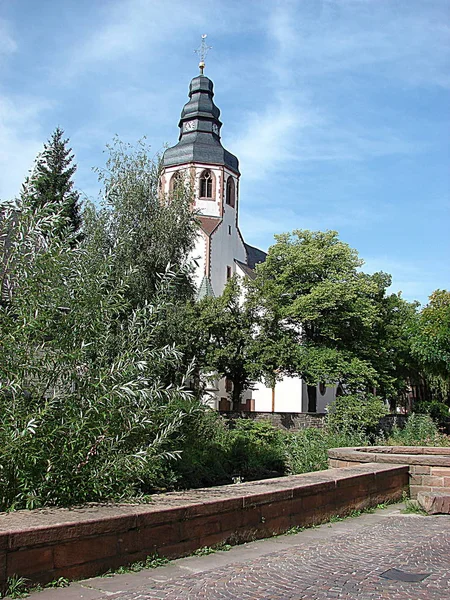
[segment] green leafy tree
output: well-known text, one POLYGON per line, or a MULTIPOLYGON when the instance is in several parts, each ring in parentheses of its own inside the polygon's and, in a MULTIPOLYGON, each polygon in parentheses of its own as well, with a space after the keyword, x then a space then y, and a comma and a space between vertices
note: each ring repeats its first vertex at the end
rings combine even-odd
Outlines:
POLYGON ((257 266, 257 276, 252 285, 252 294, 261 304, 262 331, 266 334, 260 336, 262 361, 269 378, 284 374, 300 376, 310 385, 322 381, 329 384, 345 384, 343 389, 356 392, 366 387, 373 388, 382 383, 386 386, 385 394, 392 393, 393 387, 391 361, 402 326, 400 317, 396 331, 388 323, 400 306, 408 312, 398 297, 387 298, 385 293, 391 278, 384 273, 366 274, 359 270, 363 263, 354 249, 338 239, 337 232, 314 232, 301 230, 276 236, 276 243, 270 248, 265 262, 257 266))
POLYGON ((74 156, 70 147, 68 147, 69 139, 64 139, 64 131, 58 126, 48 141, 44 146, 44 150, 37 156, 33 170, 23 186, 22 193, 22 199, 33 209, 46 207, 59 213, 60 219, 53 225, 61 234, 68 226, 70 231, 75 232, 79 230, 81 222, 79 193, 74 187, 73 177, 77 168, 74 162, 74 156))
POLYGON ((429 302, 422 310, 412 329, 412 353, 422 368, 431 390, 443 400, 449 402, 450 398, 450 292, 445 290, 436 290, 429 298, 429 302))
POLYGON ((114 269, 118 279, 130 271, 127 296, 133 306, 150 301, 161 277, 168 269, 178 276, 178 284, 173 291, 173 301, 193 298, 192 267, 188 259, 189 253, 193 247, 198 229, 196 215, 192 208, 192 192, 188 184, 180 183, 170 196, 164 196, 160 189, 160 161, 152 157, 144 140, 136 146, 122 142, 116 138, 108 150, 109 154, 105 169, 97 170, 99 179, 103 186, 103 202, 99 210, 91 205, 90 210, 95 217, 98 241, 106 250, 114 252, 114 269))
MULTIPOLYGON (((53 504, 64 505, 144 493, 175 483, 176 476, 171 465, 183 445, 184 427, 204 411, 188 390, 188 382, 192 375, 177 347, 159 336, 174 298, 183 297, 181 275, 166 266, 164 261, 171 249, 157 246, 157 241, 174 242, 168 237, 154 236, 143 251, 154 252, 151 284, 144 288, 145 271, 140 263, 133 265, 136 239, 130 227, 129 236, 117 234, 126 219, 119 211, 129 211, 132 200, 137 201, 130 191, 131 200, 97 209, 89 204, 85 210, 83 240, 73 245, 71 236, 58 236, 60 212, 50 209, 48 204, 32 206, 24 200, 19 211, 7 208, 0 224, 0 260, 7 263, 6 301, 0 307, 0 413, 3 417, 0 432, 0 510, 53 504)), ((173 221, 172 233, 177 232, 178 220, 166 202, 167 212, 155 210, 154 217, 159 229, 173 221)), ((128 165, 131 190, 149 182, 148 178, 137 183, 132 161, 128 165)), ((190 231, 194 231, 194 216, 186 211, 190 231)), ((128 179, 124 171, 120 181, 128 179)))
POLYGON ((403 398, 412 379, 417 378, 419 371, 418 363, 411 354, 411 338, 410 331, 417 319, 418 302, 408 302, 402 298, 400 293, 396 294, 387 294, 386 289, 391 285, 391 277, 384 273, 378 273, 371 277, 378 287, 372 298, 376 311, 376 316, 361 349, 361 356, 371 363, 377 374, 377 380, 376 391, 378 395, 389 400, 392 411, 396 408, 397 402, 403 398))
POLYGON ((228 282, 222 295, 216 298, 207 297, 198 304, 198 326, 202 331, 207 340, 204 347, 203 366, 206 371, 210 370, 216 373, 221 377, 227 377, 233 383, 231 395, 233 410, 239 410, 242 394, 255 378, 257 366, 255 359, 255 339, 257 335, 257 316, 256 307, 243 298, 241 286, 236 276, 228 282))
POLYGON ((375 434, 379 425, 380 418, 387 414, 387 408, 382 399, 371 394, 360 393, 352 395, 339 396, 328 406, 327 427, 333 432, 338 432, 350 434, 358 432, 362 434, 375 434))

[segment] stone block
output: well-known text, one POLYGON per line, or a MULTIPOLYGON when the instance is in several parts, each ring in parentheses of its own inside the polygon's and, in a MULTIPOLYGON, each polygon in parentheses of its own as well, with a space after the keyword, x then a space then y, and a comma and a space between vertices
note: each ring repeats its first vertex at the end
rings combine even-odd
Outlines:
POLYGON ((209 515, 211 516, 187 520, 179 524, 179 536, 176 538, 181 541, 204 537, 210 535, 215 534, 221 531, 221 522, 218 517, 218 515, 209 515))
POLYGON ((443 482, 443 477, 429 476, 423 476, 422 481, 422 485, 427 486, 439 487, 443 487, 444 481, 443 482))
POLYGON ((292 523, 292 519, 290 515, 283 515, 278 517, 270 518, 266 518, 265 526, 268 531, 268 536, 284 532, 290 529, 292 523))
POLYGON ((178 521, 180 521, 186 517, 186 513, 187 507, 183 506, 169 509, 159 510, 155 510, 138 514, 136 517, 136 526, 140 528, 171 523, 178 521))
POLYGON ((437 492, 419 492, 417 498, 420 505, 425 509, 428 514, 450 514, 450 494, 446 494, 437 492))
POLYGON ((41 573, 46 571, 50 571, 54 568, 53 555, 53 547, 26 549, 10 552, 7 557, 6 572, 6 577, 11 577, 15 575, 24 576, 30 576, 37 573, 41 573))
POLYGON ((444 468, 446 467, 431 467, 431 474, 432 476, 445 477, 450 477, 450 467, 444 468))
POLYGON ((410 469, 410 473, 414 475, 430 475, 431 473, 431 468, 430 466, 418 465, 411 465, 410 469))
POLYGON ((229 512, 242 509, 243 503, 242 497, 238 497, 236 498, 229 498, 222 500, 216 500, 192 505, 187 507, 183 518, 187 519, 196 517, 229 512))
POLYGON ((118 536, 118 554, 126 556, 136 552, 145 551, 149 554, 166 544, 170 544, 179 539, 179 523, 176 522, 170 525, 161 525, 153 527, 140 528, 132 531, 126 532, 118 536))
POLYGON ((333 479, 333 481, 328 481, 313 483, 306 484, 293 489, 293 498, 300 498, 313 496, 318 495, 329 492, 331 490, 335 491, 336 487, 336 483, 333 479))
POLYGON ((431 490, 431 486, 410 486, 410 496, 412 499, 416 499, 419 492, 430 492, 431 490))
POLYGON ((264 505, 260 508, 261 515, 267 520, 268 519, 279 517, 289 516, 294 513, 296 509, 300 510, 301 502, 297 501, 296 503, 290 500, 285 500, 287 501, 273 503, 264 505))
POLYGON ((61 544, 54 547, 54 558, 55 568, 61 568, 90 562, 117 555, 118 551, 118 541, 117 536, 111 535, 107 536, 103 536, 61 544))
POLYGON ((423 483, 423 475, 415 474, 411 475, 410 476, 410 485, 415 486, 421 486, 423 483))

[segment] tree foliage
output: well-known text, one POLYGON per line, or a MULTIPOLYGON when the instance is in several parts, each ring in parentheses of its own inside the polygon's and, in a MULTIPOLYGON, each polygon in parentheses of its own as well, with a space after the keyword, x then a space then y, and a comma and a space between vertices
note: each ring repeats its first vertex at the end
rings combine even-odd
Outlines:
POLYGON ((431 294, 428 304, 421 311, 412 336, 412 351, 414 355, 431 375, 441 379, 442 383, 448 386, 450 382, 450 292, 445 290, 437 290, 431 294))
POLYGON ((77 168, 74 162, 74 156, 70 147, 68 147, 69 140, 64 138, 64 131, 58 126, 48 141, 44 146, 44 150, 37 156, 32 172, 25 182, 22 189, 22 199, 33 209, 40 209, 45 208, 57 211, 60 218, 52 224, 56 232, 62 233, 68 227, 70 231, 75 232, 81 227, 79 193, 75 190, 73 178, 77 168))
POLYGON ((192 206, 192 193, 187 185, 178 185, 170 196, 164 196, 159 188, 160 174, 160 161, 152 157, 144 140, 134 146, 121 142, 117 137, 109 147, 106 168, 97 170, 99 180, 103 186, 103 201, 99 210, 90 205, 90 220, 86 227, 90 235, 97 235, 97 242, 114 255, 114 270, 118 279, 131 270, 127 295, 133 307, 150 300, 157 285, 159 276, 169 266, 179 277, 179 284, 176 289, 177 298, 185 299, 193 296, 193 287, 191 279, 192 266, 188 260, 189 251, 193 248, 198 225, 192 206))
POLYGON ((320 381, 333 385, 343 383, 347 391, 357 391, 367 387, 381 386, 384 396, 391 394, 405 382, 399 382, 395 362, 407 359, 406 322, 415 310, 415 305, 409 305, 397 295, 387 296, 386 290, 390 284, 390 277, 384 273, 367 274, 359 270, 363 263, 356 251, 338 239, 337 232, 315 232, 301 230, 276 236, 276 242, 269 250, 266 261, 257 267, 257 276, 252 285, 253 294, 261 303, 262 325, 265 335, 261 335, 267 372, 300 376, 312 385, 320 381))
POLYGON ((256 373, 255 346, 255 340, 258 334, 257 325, 257 311, 254 305, 244 297, 242 287, 236 275, 228 282, 222 295, 216 298, 207 297, 198 304, 198 326, 206 338, 203 348, 203 366, 206 371, 210 370, 232 381, 232 388, 231 397, 234 410, 239 410, 242 394, 255 378, 256 373))
POLYGON ((102 208, 87 206, 83 239, 77 244, 72 243, 75 233, 60 237, 57 232, 62 210, 53 204, 36 205, 24 200, 17 210, 7 209, 0 224, 1 260, 7 267, 6 300, 0 308, 0 413, 3 417, 0 432, 0 508, 30 507, 98 500, 142 493, 174 482, 171 464, 182 446, 183 430, 188 416, 205 410, 192 398, 187 385, 192 373, 183 363, 181 353, 172 343, 162 342, 159 334, 169 305, 184 294, 179 274, 165 264, 167 256, 175 257, 180 268, 184 263, 183 251, 190 247, 189 232, 194 231, 194 217, 187 207, 187 202, 169 207, 168 202, 148 216, 139 212, 138 199, 146 200, 140 193, 158 176, 156 166, 147 179, 140 163, 127 155, 128 161, 115 163, 111 172, 125 186, 115 205, 102 208), (153 253, 151 267, 144 261, 134 265, 131 257, 137 256, 139 221, 127 221, 133 209, 146 223, 154 221, 147 246, 139 246, 140 250, 153 253), (173 250, 172 246, 181 230, 185 236, 179 249, 173 250), (128 222, 128 237, 119 226, 128 222), (186 207, 186 213, 174 212, 181 207, 186 207))

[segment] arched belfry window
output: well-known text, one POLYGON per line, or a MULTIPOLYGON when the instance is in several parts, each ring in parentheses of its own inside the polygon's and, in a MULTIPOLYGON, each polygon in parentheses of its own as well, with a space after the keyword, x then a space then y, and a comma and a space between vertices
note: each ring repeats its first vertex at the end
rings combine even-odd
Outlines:
POLYGON ((170 180, 170 192, 172 193, 177 192, 179 188, 183 187, 183 176, 182 172, 178 171, 176 171, 172 176, 170 180))
POLYGON ((210 170, 204 170, 200 177, 200 198, 213 198, 213 176, 210 170))
POLYGON ((226 189, 226 204, 227 204, 234 208, 235 206, 235 185, 234 180, 232 176, 231 176, 227 178, 226 189))

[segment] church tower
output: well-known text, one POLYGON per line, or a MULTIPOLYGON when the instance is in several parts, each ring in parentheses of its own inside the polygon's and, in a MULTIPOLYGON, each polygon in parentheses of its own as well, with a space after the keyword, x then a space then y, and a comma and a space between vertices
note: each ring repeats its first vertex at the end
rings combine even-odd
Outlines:
POLYGON ((227 281, 239 268, 239 264, 247 265, 247 250, 238 226, 239 190, 239 163, 237 158, 223 147, 221 141, 221 131, 220 110, 214 103, 213 82, 203 74, 204 63, 200 62, 200 74, 192 79, 189 89, 189 99, 182 110, 178 126, 180 130, 178 143, 165 151, 163 158, 163 169, 161 179, 161 188, 165 194, 170 194, 181 178, 192 186, 194 198, 194 208, 199 211, 201 228, 193 255, 197 262, 196 280, 199 296, 221 294, 227 281))

